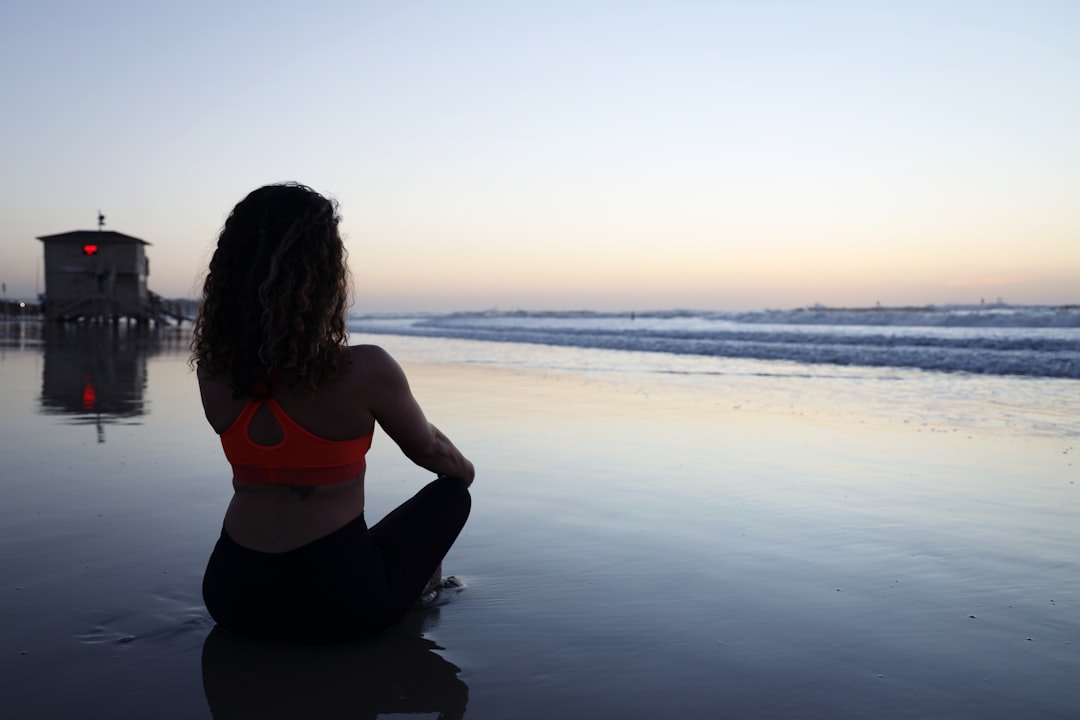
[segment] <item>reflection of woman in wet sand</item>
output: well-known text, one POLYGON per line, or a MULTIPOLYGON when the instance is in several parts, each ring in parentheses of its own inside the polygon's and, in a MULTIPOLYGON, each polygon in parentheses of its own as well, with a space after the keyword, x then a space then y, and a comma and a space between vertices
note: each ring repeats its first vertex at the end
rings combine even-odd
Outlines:
POLYGON ((238 637, 215 628, 205 640, 202 657, 203 688, 214 720, 274 720, 280 718, 348 718, 358 720, 393 714, 425 714, 449 720, 465 717, 470 689, 460 677, 460 669, 437 652, 442 648, 420 634, 426 631, 430 615, 411 614, 390 631, 366 642, 316 646, 276 643, 238 637))
POLYGON ((233 471, 233 497, 225 516, 223 530, 205 571, 203 593, 208 610, 220 626, 240 634, 272 638, 323 641, 371 636, 398 622, 427 589, 469 514, 473 465, 426 419, 397 363, 378 346, 346 346, 347 271, 335 205, 308 188, 289 184, 258 188, 237 205, 227 219, 210 264, 192 346, 206 418, 219 436, 233 471), (377 423, 413 462, 439 477, 369 530, 363 515, 365 459, 377 423))

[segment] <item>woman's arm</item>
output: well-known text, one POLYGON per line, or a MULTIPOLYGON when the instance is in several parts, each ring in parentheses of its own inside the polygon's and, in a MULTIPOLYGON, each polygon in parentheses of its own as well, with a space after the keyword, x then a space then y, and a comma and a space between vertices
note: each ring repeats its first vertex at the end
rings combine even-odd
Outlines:
POLYGON ((370 399, 370 410, 378 423, 408 458, 418 465, 437 474, 461 478, 471 485, 475 472, 472 464, 437 427, 428 421, 412 393, 405 375, 399 364, 385 351, 374 346, 366 346, 362 361, 368 381, 367 395, 370 399))

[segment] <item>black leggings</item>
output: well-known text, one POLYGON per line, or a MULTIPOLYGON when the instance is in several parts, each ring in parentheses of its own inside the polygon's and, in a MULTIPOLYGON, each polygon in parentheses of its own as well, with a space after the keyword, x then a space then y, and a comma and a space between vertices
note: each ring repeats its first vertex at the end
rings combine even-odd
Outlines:
POLYGON ((369 529, 362 514, 343 527, 298 549, 282 553, 264 553, 239 546, 223 530, 204 573, 203 597, 210 614, 219 625, 238 634, 275 639, 320 642, 355 639, 374 635, 397 623, 410 610, 463 527, 471 508, 471 498, 463 480, 441 476, 369 529))

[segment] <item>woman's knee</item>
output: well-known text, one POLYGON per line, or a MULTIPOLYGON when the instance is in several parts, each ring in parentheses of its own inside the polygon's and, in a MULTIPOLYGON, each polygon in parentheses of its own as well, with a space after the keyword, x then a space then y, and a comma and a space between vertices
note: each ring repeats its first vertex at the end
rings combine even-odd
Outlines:
POLYGON ((439 495, 439 503, 456 509, 466 518, 471 510, 471 496, 466 481, 460 478, 448 476, 441 476, 425 487, 425 491, 430 490, 433 494, 439 495))

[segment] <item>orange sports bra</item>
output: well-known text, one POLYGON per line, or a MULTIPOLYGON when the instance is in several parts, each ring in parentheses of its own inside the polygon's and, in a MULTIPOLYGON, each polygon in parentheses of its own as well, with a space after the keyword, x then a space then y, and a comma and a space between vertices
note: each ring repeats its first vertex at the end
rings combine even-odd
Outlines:
POLYGON ((272 397, 249 400, 236 419, 220 436, 224 454, 233 467, 233 477, 236 482, 306 486, 328 485, 346 481, 363 473, 366 466, 365 456, 371 445, 373 432, 361 438, 341 441, 328 440, 314 435, 297 424, 272 397), (283 437, 276 445, 258 445, 248 435, 251 421, 263 404, 269 408, 280 426, 283 437))

